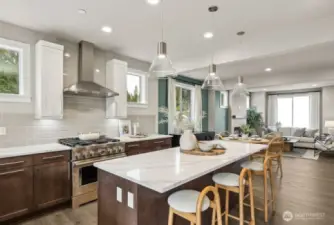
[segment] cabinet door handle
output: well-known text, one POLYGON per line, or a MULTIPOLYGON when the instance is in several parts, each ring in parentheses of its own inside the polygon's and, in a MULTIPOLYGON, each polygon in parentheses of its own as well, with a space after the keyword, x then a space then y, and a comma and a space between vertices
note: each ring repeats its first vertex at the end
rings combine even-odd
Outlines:
POLYGON ((1 164, 0 165, 1 166, 8 166, 20 164, 22 164, 26 161, 18 161, 16 162, 12 162, 1 164))
POLYGON ((68 180, 72 179, 71 178, 70 176, 71 172, 71 166, 70 165, 72 164, 68 163, 68 180))
POLYGON ((135 144, 131 145, 128 145, 129 148, 135 147, 139 147, 139 144, 135 144))
POLYGON ((49 160, 53 159, 64 158, 64 155, 56 155, 58 156, 47 157, 43 157, 42 160, 49 160))
POLYGON ((25 170, 24 169, 20 169, 20 170, 11 171, 2 173, 0 173, 0 176, 10 175, 11 174, 15 174, 20 172, 24 172, 25 170))
POLYGON ((157 142, 153 142, 156 144, 164 143, 164 141, 155 141, 157 142))

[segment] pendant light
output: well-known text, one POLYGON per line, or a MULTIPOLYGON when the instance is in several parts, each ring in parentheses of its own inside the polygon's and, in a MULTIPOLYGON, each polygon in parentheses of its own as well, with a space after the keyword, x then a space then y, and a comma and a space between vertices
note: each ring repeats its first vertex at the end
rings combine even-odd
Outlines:
POLYGON ((164 22, 164 12, 163 5, 164 1, 162 1, 161 4, 161 31, 162 41, 159 42, 157 48, 157 55, 156 57, 153 61, 149 70, 149 74, 156 78, 160 79, 161 78, 175 77, 176 75, 176 70, 173 68, 172 63, 170 59, 167 54, 167 44, 164 40, 164 30, 163 26, 164 22))
MULTIPOLYGON (((247 86, 244 82, 244 80, 242 76, 240 76, 238 77, 238 81, 235 85, 232 94, 232 96, 237 96, 235 95, 244 96, 249 96, 249 92, 247 88, 247 86)), ((241 31, 236 34, 241 37, 246 33, 244 31, 241 31)), ((240 45, 242 48, 242 42, 240 39, 240 45)))
MULTIPOLYGON (((217 74, 217 67, 215 63, 214 65, 214 50, 215 44, 214 46, 214 41, 212 41, 212 56, 211 63, 209 66, 209 71, 207 76, 204 81, 202 85, 202 89, 204 89, 215 90, 220 91, 224 89, 224 87, 221 80, 217 74)), ((213 24, 212 27, 214 33, 214 13, 218 11, 218 7, 216 6, 210 6, 208 10, 212 15, 212 20, 213 24)))

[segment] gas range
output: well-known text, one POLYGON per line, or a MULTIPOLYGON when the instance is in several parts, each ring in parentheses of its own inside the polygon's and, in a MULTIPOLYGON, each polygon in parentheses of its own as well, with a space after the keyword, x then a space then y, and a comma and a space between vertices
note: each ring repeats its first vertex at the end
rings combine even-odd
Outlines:
POLYGON ((69 138, 59 139, 59 143, 67 146, 72 147, 72 161, 86 160, 100 157, 113 156, 118 157, 125 156, 125 143, 118 141, 120 140, 108 138, 102 135, 101 138, 95 140, 87 141, 80 140, 79 138, 69 138))

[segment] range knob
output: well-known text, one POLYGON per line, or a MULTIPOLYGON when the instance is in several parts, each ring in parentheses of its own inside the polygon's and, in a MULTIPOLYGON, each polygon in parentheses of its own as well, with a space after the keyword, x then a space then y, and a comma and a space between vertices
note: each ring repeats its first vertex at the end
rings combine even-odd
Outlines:
POLYGON ((120 146, 118 148, 118 152, 121 153, 125 152, 124 151, 124 148, 120 146))
POLYGON ((78 160, 82 159, 81 158, 81 154, 80 153, 76 153, 75 155, 75 159, 78 160))
POLYGON ((106 155, 107 154, 107 150, 105 149, 101 149, 98 151, 99 155, 106 155))
POLYGON ((90 156, 94 157, 95 155, 95 151, 92 150, 88 153, 90 153, 90 156))

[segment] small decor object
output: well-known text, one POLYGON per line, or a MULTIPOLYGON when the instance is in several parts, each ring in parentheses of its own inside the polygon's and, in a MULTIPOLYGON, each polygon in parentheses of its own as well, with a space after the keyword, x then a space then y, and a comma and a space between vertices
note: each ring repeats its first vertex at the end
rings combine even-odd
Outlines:
POLYGON ((254 129, 249 126, 251 125, 249 125, 243 124, 245 125, 241 125, 240 128, 242 132, 242 139, 248 139, 248 138, 250 135, 251 134, 254 132, 254 129))
POLYGON ((228 106, 228 92, 226 91, 221 91, 220 94, 220 108, 227 108, 228 106))
POLYGON ((183 134, 181 135, 180 140, 180 149, 184 151, 188 151, 193 150, 197 148, 197 141, 196 137, 193 133, 192 130, 185 130, 183 134))
POLYGON ((119 120, 119 130, 120 136, 128 136, 132 134, 131 129, 131 121, 129 120, 119 120))
POLYGON ((275 125, 276 127, 276 131, 279 132, 279 130, 282 126, 282 123, 278 121, 278 123, 277 121, 275 125))
POLYGON ((215 145, 205 142, 198 142, 198 147, 201 151, 206 152, 208 152, 212 150, 214 146, 215 145))

